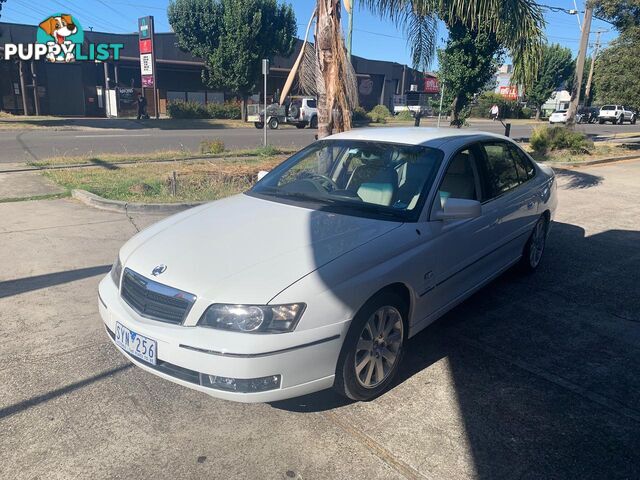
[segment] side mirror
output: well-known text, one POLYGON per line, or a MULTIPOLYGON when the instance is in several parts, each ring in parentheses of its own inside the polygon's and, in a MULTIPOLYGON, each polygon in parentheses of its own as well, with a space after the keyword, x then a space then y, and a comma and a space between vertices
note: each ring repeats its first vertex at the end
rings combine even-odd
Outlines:
POLYGON ((481 216, 482 210, 480 202, 475 200, 452 198, 446 198, 443 208, 435 212, 435 220, 456 220, 477 218, 477 217, 481 216))
POLYGON ((269 172, 270 171, 266 171, 262 170, 258 172, 257 176, 257 180, 259 181, 266 176, 269 172))

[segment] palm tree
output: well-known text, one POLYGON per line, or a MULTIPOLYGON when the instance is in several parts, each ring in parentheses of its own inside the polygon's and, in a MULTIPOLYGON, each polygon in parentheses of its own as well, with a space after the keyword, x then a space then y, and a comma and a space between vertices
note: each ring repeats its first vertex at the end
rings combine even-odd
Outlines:
MULTIPOLYGON (((437 19, 441 19, 448 27, 461 23, 471 30, 481 28, 495 35, 496 40, 508 50, 514 65, 513 82, 529 86, 535 77, 544 39, 544 19, 539 5, 533 0, 360 0, 361 4, 383 17, 390 19, 406 32, 414 67, 425 71, 435 55, 435 42, 437 31, 437 19)), ((357 101, 357 92, 354 86, 355 76, 347 58, 340 24, 342 8, 342 0, 317 0, 314 65, 311 71, 318 74, 315 89, 318 96, 319 138, 351 127, 350 112, 357 101)), ((351 8, 352 0, 344 0, 346 8, 351 8)))

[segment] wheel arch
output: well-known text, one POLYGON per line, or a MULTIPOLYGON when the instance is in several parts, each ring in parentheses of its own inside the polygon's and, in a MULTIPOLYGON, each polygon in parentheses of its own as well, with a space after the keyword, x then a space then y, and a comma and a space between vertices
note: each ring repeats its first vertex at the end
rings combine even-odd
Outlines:
POLYGON ((408 326, 410 322, 409 322, 412 311, 413 301, 411 291, 407 285, 401 282, 396 282, 381 288, 371 295, 358 310, 359 311, 369 302, 378 296, 384 293, 395 293, 404 303, 404 311, 402 312, 405 317, 408 326))

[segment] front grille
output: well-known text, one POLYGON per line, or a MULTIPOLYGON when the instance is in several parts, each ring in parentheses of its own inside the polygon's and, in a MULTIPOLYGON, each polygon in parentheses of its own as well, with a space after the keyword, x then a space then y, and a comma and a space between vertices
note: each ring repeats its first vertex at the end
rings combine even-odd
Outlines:
POLYGON ((121 295, 127 304, 142 316, 159 321, 181 325, 195 301, 195 296, 189 293, 167 286, 146 278, 129 269, 125 269, 122 280, 121 295))

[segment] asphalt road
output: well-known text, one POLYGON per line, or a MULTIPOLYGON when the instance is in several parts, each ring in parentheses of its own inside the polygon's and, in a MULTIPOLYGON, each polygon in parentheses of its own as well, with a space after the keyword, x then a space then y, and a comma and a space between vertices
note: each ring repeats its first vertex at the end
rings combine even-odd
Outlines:
POLYGON ((640 161, 573 170, 559 170, 560 206, 541 268, 530 277, 508 272, 410 341, 398 384, 386 394, 369 403, 348 403, 329 391, 284 402, 248 405, 220 401, 163 380, 134 367, 109 343, 97 311, 97 285, 125 240, 160 217, 131 216, 95 210, 68 199, 0 204, 0 433, 0 475, 1 479, 138 478, 344 479, 348 478, 473 479, 640 479, 640 297, 637 292, 640 268, 640 161))
MULTIPOLYGON (((57 130, 49 129, 27 130, 0 130, 0 163, 26 162, 54 156, 70 156, 103 153, 138 153, 165 150, 178 150, 185 149, 197 152, 201 141, 207 139, 221 139, 228 149, 251 148, 262 145, 262 132, 253 128, 177 129, 140 128, 133 122, 129 122, 134 128, 128 130, 112 127, 113 123, 104 120, 105 128, 94 128, 90 130, 57 130)), ((269 142, 278 146, 302 147, 314 141, 316 130, 307 129, 301 130, 289 127, 269 132, 269 142)), ((580 125, 578 128, 592 135, 611 135, 619 133, 637 132, 640 137, 640 125, 580 125)), ((471 128, 504 134, 504 127, 498 122, 471 120, 471 128)), ((516 138, 529 137, 533 125, 513 124, 510 136, 516 138)), ((422 122, 424 126, 435 126, 433 119, 422 122)), ((99 125, 103 122, 93 120, 92 126, 99 125)))

